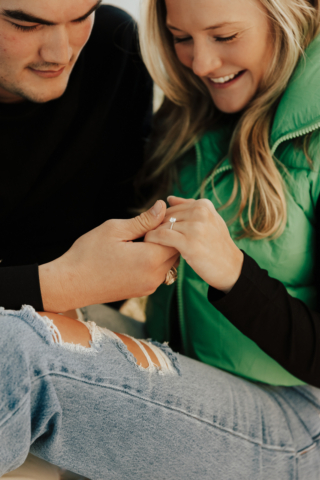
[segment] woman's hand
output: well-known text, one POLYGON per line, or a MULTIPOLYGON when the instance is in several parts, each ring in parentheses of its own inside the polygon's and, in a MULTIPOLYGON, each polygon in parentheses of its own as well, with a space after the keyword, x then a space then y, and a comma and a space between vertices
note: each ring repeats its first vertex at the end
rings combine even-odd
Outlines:
POLYGON ((210 201, 205 199, 197 200, 187 200, 172 196, 168 198, 170 205, 162 224, 156 229, 146 234, 145 241, 175 248, 192 268, 206 283, 219 290, 228 293, 236 283, 241 273, 243 262, 243 254, 231 239, 227 226, 210 201), (171 231, 170 217, 177 218, 171 231))

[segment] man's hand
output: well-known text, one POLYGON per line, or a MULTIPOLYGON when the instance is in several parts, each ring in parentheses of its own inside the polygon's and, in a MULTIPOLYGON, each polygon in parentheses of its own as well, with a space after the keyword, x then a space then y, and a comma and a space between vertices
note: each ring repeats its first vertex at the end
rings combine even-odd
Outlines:
POLYGON ((134 297, 144 296, 153 293, 164 280, 167 272, 175 263, 180 256, 174 248, 157 245, 149 243, 131 241, 143 237, 147 232, 156 228, 162 223, 166 213, 165 202, 159 201, 150 210, 133 219, 127 220, 110 220, 79 238, 73 245, 69 251, 54 261, 39 267, 40 283, 44 307, 45 311, 56 312, 61 312, 93 304, 107 303, 134 297))

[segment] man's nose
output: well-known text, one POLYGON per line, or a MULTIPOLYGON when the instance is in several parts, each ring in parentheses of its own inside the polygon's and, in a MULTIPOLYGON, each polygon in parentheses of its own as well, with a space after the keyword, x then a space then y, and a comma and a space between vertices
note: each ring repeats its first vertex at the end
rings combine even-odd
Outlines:
POLYGON ((194 47, 192 67, 194 74, 200 77, 205 77, 214 74, 215 71, 221 67, 222 61, 216 49, 212 44, 206 42, 202 42, 198 44, 195 43, 194 47))
POLYGON ((73 53, 72 47, 70 45, 69 37, 67 29, 63 26, 58 25, 50 28, 47 36, 41 48, 40 54, 42 59, 47 63, 57 64, 62 65, 67 65, 70 61, 72 57, 73 53))

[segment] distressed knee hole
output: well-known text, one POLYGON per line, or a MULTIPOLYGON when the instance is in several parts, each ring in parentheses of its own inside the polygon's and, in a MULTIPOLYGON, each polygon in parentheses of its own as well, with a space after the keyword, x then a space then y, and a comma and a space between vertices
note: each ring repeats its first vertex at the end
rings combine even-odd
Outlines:
POLYGON ((128 350, 132 353, 136 360, 138 365, 144 368, 148 368, 151 364, 159 368, 161 368, 160 362, 157 356, 150 348, 147 344, 142 344, 141 341, 138 341, 132 338, 122 334, 116 333, 116 334, 125 345, 127 346, 128 350))
MULTIPOLYGON (((160 373, 170 372, 171 373, 179 373, 178 363, 176 357, 170 349, 165 345, 160 348, 153 343, 143 340, 139 340, 124 334, 115 333, 107 329, 98 327, 94 322, 84 322, 81 318, 76 319, 57 314, 38 313, 50 332, 55 343, 69 350, 84 353, 93 353, 97 350, 93 347, 101 343, 105 337, 106 337, 119 347, 123 353, 128 352, 133 355, 137 365, 142 369, 151 372, 157 371, 160 373), (168 358, 171 354, 172 359, 168 358), (167 350, 165 354, 163 350, 167 350)), ((130 355, 126 357, 130 359, 130 355)))
POLYGON ((50 314, 41 312, 39 314, 49 329, 54 342, 62 346, 72 346, 79 350, 80 349, 75 347, 81 347, 85 349, 90 349, 91 347, 90 343, 92 339, 91 333, 87 325, 79 319, 71 318, 63 315, 51 313, 50 314))
POLYGON ((153 344, 144 340, 138 340, 127 335, 112 332, 106 329, 102 329, 104 334, 115 340, 119 345, 119 341, 122 345, 124 344, 129 352, 134 356, 138 366, 147 371, 158 371, 163 373, 166 372, 176 373, 172 363, 168 357, 160 348, 153 344))

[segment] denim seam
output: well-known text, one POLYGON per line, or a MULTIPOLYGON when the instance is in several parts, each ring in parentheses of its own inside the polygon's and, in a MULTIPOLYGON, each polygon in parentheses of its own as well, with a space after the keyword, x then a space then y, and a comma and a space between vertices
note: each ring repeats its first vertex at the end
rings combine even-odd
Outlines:
MULTIPOLYGON (((300 386, 292 386, 291 388, 297 392, 298 394, 304 398, 310 403, 318 410, 320 411, 319 405, 312 397, 312 395, 308 395, 307 392, 303 391, 300 386)), ((320 433, 319 434, 320 436, 320 433)))
MULTIPOLYGON (((288 417, 287 412, 283 409, 281 404, 279 400, 275 394, 271 391, 271 388, 266 388, 266 391, 271 398, 276 402, 284 416, 288 430, 289 430, 292 442, 293 444, 294 442, 294 437, 290 423, 290 421, 288 417)), ((279 394, 282 399, 283 400, 284 400, 282 396, 279 394)))
POLYGON ((27 401, 30 396, 29 394, 26 394, 23 400, 20 401, 19 405, 14 411, 7 415, 7 416, 0 424, 0 428, 12 418, 21 408, 27 401))
POLYGON ((313 438, 314 443, 308 447, 305 448, 297 452, 297 455, 300 456, 301 456, 308 453, 313 450, 319 445, 320 441, 320 434, 317 435, 317 436, 313 438))
MULTIPOLYGON (((299 419, 299 420, 305 429, 308 435, 312 438, 313 442, 318 438, 320 437, 320 432, 319 432, 313 437, 310 433, 308 428, 304 420, 300 417, 299 413, 296 409, 291 403, 291 402, 286 400, 285 396, 280 392, 277 392, 278 394, 283 400, 291 409, 299 419)), ((304 447, 306 448, 302 450, 305 450, 309 448, 311 448, 312 445, 308 446, 310 447, 304 447)), ((304 398, 308 399, 305 397, 304 397, 304 398)))
POLYGON ((292 454, 296 454, 296 450, 283 448, 279 446, 266 445, 249 438, 244 435, 235 432, 219 425, 211 423, 203 419, 197 417, 184 411, 177 408, 173 408, 163 404, 159 402, 156 402, 146 398, 138 396, 134 394, 121 389, 121 388, 110 385, 106 385, 94 382, 88 380, 84 380, 77 377, 56 372, 52 372, 39 376, 30 383, 34 383, 41 378, 48 376, 54 376, 68 378, 87 384, 109 389, 144 401, 151 404, 163 407, 163 408, 177 412, 195 420, 213 427, 237 437, 255 445, 257 445, 266 450, 278 451, 282 453, 292 454))
POLYGON ((300 450, 297 452, 297 456, 301 456, 306 454, 315 449, 317 446, 314 442, 313 444, 309 446, 304 448, 305 449, 300 450))
POLYGON ((309 446, 302 449, 297 452, 297 455, 300 456, 305 454, 308 453, 316 448, 320 441, 320 434, 317 435, 317 436, 313 438, 313 443, 309 446))

